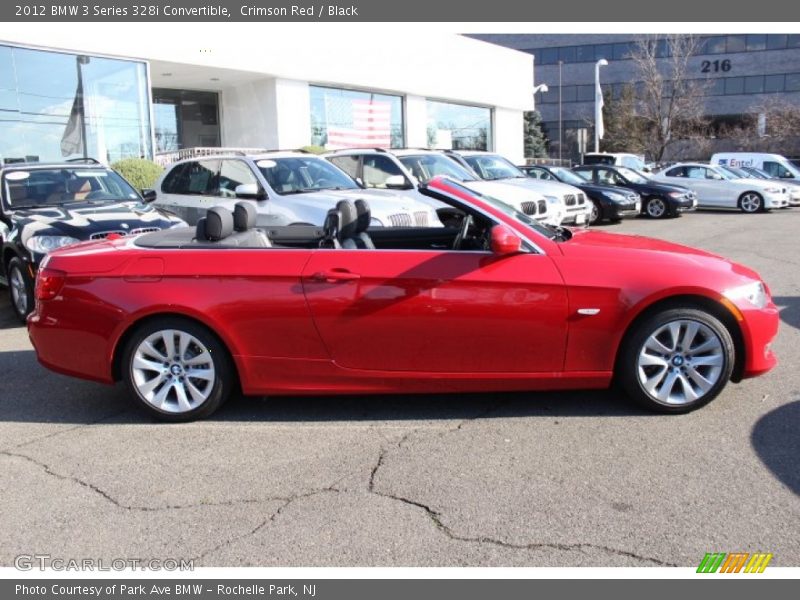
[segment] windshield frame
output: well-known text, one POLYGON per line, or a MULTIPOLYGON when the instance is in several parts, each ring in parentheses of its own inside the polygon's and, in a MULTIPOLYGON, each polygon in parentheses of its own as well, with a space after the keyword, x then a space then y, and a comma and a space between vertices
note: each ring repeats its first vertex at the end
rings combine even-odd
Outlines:
MULTIPOLYGON (((83 203, 100 204, 124 202, 136 202, 140 203, 144 201, 139 191, 132 186, 124 177, 111 168, 75 164, 73 165, 19 165, 3 169, 0 184, 0 196, 3 210, 10 212, 21 210, 43 209, 83 203), (89 180, 93 177, 99 181, 107 177, 124 195, 114 195, 109 192, 109 197, 83 198, 74 198, 67 200, 48 202, 49 197, 56 193, 67 195, 66 187, 63 191, 55 188, 48 190, 48 197, 43 201, 34 200, 30 198, 17 203, 11 200, 11 191, 9 183, 15 180, 7 178, 11 173, 26 172, 30 175, 18 181, 27 181, 34 173, 38 174, 47 172, 56 173, 61 176, 61 180, 55 179, 53 185, 66 184, 67 181, 81 176, 74 173, 83 173, 82 178, 89 180), (73 177, 64 177, 62 172, 72 172, 73 177), (94 172, 103 173, 99 176, 89 175, 94 172)), ((105 192, 105 190, 92 190, 92 192, 105 192)))
POLYGON ((650 179, 640 172, 634 169, 628 167, 620 166, 614 166, 617 172, 629 182, 634 184, 645 185, 650 183, 650 179), (633 176, 630 175, 632 172, 633 176))
MULTIPOLYGON (((254 165, 258 173, 268 186, 271 191, 280 196, 284 196, 307 193, 347 190, 364 190, 353 178, 340 168, 328 160, 312 155, 304 155, 300 156, 265 156, 253 158, 254 165), (274 185, 267 171, 281 165, 281 161, 297 161, 311 163, 319 165, 321 170, 330 173, 341 180, 340 184, 328 187, 309 187, 304 182, 304 187, 281 191, 274 185), (263 167, 258 164, 263 161, 271 161, 276 163, 275 167, 263 167)), ((299 169, 309 167, 307 166, 291 168, 286 165, 282 165, 299 178, 303 178, 303 174, 298 174, 299 169)))

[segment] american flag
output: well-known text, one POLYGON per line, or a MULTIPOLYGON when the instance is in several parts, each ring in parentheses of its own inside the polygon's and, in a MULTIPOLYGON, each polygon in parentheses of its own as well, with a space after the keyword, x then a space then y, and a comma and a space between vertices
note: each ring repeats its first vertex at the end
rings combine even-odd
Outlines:
POLYGON ((383 101, 353 99, 341 97, 327 97, 325 102, 327 125, 327 141, 325 145, 328 150, 358 147, 389 147, 391 140, 391 103, 383 101))

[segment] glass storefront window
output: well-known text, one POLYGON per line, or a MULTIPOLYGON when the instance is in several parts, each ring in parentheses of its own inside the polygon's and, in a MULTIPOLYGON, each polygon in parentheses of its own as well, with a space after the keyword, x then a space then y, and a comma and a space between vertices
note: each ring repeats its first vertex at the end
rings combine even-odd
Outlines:
POLYGON ((149 94, 145 64, 140 62, 11 47, 0 45, 0 158, 4 162, 37 161, 54 161, 82 157, 91 157, 107 163, 130 157, 152 158, 149 112, 149 94))
POLYGON ((402 97, 377 93, 316 86, 310 86, 311 136, 312 144, 321 146, 327 149, 335 149, 353 147, 381 147, 398 148, 404 146, 404 134, 402 97))
POLYGON ((426 102, 427 116, 427 134, 428 147, 435 148, 450 148, 456 150, 489 150, 492 144, 491 115, 491 109, 479 107, 447 103, 429 100, 426 102))
POLYGON ((164 89, 153 89, 154 135, 158 152, 168 152, 190 147, 219 147, 221 139, 219 121, 219 97, 216 92, 164 89))

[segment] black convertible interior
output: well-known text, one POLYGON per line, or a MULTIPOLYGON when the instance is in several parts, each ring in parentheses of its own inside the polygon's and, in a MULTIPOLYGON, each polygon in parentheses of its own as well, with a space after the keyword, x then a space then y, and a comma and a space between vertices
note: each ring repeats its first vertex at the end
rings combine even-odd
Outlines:
POLYGON ((329 211, 322 226, 306 226, 298 225, 264 228, 256 228, 256 210, 252 203, 245 201, 237 203, 233 212, 223 207, 215 207, 208 210, 206 216, 199 220, 195 228, 187 227, 164 230, 143 235, 134 240, 137 246, 152 248, 314 248, 343 249, 490 250, 491 221, 480 215, 461 212, 459 216, 448 220, 445 227, 370 227, 371 215, 368 204, 363 200, 352 202, 344 199, 329 211))

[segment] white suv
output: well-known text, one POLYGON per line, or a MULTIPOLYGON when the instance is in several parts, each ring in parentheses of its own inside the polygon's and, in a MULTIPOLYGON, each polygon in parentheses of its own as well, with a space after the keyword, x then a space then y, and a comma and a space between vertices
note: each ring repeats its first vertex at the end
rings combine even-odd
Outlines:
POLYGON ((320 157, 299 151, 278 151, 245 156, 228 153, 184 160, 171 164, 155 184, 157 196, 155 204, 178 215, 190 224, 194 224, 212 207, 221 205, 231 209, 241 198, 255 201, 258 215, 257 224, 261 227, 292 225, 322 225, 329 210, 341 200, 366 199, 371 209, 373 227, 442 227, 437 215, 431 206, 416 199, 389 191, 363 189, 344 172, 320 157))
POLYGON ((536 191, 545 196, 552 211, 563 215, 560 224, 577 225, 586 225, 590 219, 592 206, 581 189, 571 185, 553 181, 530 178, 520 169, 501 155, 484 151, 446 151, 452 159, 469 168, 483 180, 506 184, 536 191))
POLYGON ((401 191, 408 196, 430 203, 439 213, 442 219, 448 221, 447 206, 419 193, 419 187, 435 176, 446 176, 477 192, 494 198, 542 222, 560 226, 563 215, 552 210, 543 194, 500 183, 480 180, 471 170, 456 163, 443 152, 423 149, 399 149, 362 148, 335 151, 322 155, 328 160, 371 189, 375 188, 401 191))

